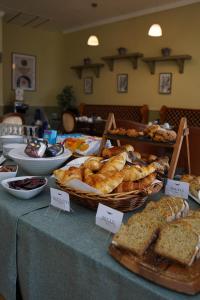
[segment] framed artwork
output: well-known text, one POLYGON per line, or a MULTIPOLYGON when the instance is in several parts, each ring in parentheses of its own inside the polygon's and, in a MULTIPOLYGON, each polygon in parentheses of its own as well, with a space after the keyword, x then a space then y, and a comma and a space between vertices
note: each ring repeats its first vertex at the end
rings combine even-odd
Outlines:
POLYGON ((93 92, 93 78, 91 77, 88 77, 84 78, 84 93, 87 94, 92 94, 93 92))
POLYGON ((160 73, 159 76, 159 93, 162 94, 171 94, 172 82, 172 73, 160 73))
POLYGON ((26 91, 35 91, 36 89, 36 56, 23 54, 16 53, 12 53, 12 89, 21 88, 26 91))
POLYGON ((128 74, 118 74, 117 77, 117 92, 120 93, 127 93, 128 91, 128 74))

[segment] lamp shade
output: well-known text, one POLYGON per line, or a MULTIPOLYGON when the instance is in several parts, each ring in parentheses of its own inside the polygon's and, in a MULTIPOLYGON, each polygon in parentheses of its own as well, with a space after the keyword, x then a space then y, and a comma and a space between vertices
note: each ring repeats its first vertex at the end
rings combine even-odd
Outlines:
POLYGON ((162 36, 162 29, 160 25, 158 24, 153 24, 150 28, 148 32, 148 35, 153 37, 157 37, 162 36))
POLYGON ((98 46, 99 45, 99 41, 97 37, 98 36, 92 35, 88 38, 87 44, 90 46, 98 46))

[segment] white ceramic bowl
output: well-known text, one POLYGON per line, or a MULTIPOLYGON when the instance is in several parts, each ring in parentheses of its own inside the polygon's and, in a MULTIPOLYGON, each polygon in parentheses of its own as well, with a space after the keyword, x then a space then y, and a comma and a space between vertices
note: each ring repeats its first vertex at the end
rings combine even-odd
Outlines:
POLYGON ((20 167, 26 172, 31 175, 46 175, 51 174, 53 170, 58 169, 72 154, 71 150, 65 149, 64 153, 56 157, 42 158, 32 158, 25 154, 23 149, 14 149, 9 152, 9 157, 13 159, 16 163, 20 167))
POLYGON ((16 177, 17 172, 18 170, 18 166, 16 166, 16 171, 12 172, 13 171, 9 172, 0 172, 0 182, 3 180, 10 178, 16 177))
POLYGON ((7 143, 3 145, 3 154, 5 157, 9 157, 9 151, 13 150, 11 149, 15 149, 19 148, 17 149, 22 149, 24 150, 26 146, 26 144, 15 143, 9 144, 11 143, 7 143))
POLYGON ((23 136, 19 135, 2 135, 4 136, 0 136, 0 143, 4 144, 9 143, 24 143, 24 139, 23 136))
POLYGON ((3 180, 1 183, 4 189, 9 193, 18 198, 23 199, 30 199, 34 197, 40 193, 45 187, 46 186, 48 181, 46 177, 45 179, 45 184, 40 187, 36 188, 37 189, 27 190, 16 190, 9 187, 8 183, 12 181, 21 180, 28 178, 36 177, 34 176, 24 176, 22 177, 12 178, 3 180))

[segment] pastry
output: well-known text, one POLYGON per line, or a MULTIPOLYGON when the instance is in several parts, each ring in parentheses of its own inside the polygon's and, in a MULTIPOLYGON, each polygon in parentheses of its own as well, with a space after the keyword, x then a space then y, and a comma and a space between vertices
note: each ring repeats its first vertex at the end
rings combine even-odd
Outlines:
POLYGON ((104 194, 110 193, 122 182, 123 178, 122 174, 119 172, 115 171, 111 171, 103 174, 98 174, 100 173, 90 175, 85 178, 85 182, 89 185, 95 188, 104 194))
POLYGON ((138 131, 135 129, 128 129, 126 134, 130 137, 138 137, 139 135, 138 131))
POLYGON ((126 129, 122 128, 115 128, 117 129, 112 129, 108 130, 108 133, 118 135, 116 134, 121 135, 125 135, 126 133, 126 129))
POLYGON ((144 134, 152 138, 159 129, 160 131, 161 127, 158 125, 150 125, 152 126, 148 126, 146 129, 145 127, 144 134))
POLYGON ((127 153, 125 152, 123 152, 118 155, 112 157, 104 164, 99 172, 100 173, 106 173, 112 171, 120 171, 124 168, 127 158, 127 153))
POLYGON ((171 130, 170 130, 161 129, 156 131, 154 137, 153 135, 153 140, 159 142, 174 142, 176 139, 177 135, 175 131, 171 130))
POLYGON ((68 182, 69 181, 73 179, 83 180, 82 179, 82 171, 84 171, 80 168, 74 167, 70 167, 69 169, 65 170, 59 169, 54 171, 54 174, 56 178, 61 185, 66 186, 68 182))
POLYGON ((89 169, 93 171, 97 171, 100 170, 100 169, 102 165, 101 161, 104 159, 101 157, 91 157, 85 161, 83 165, 84 167, 89 169))
POLYGON ((120 153, 125 151, 128 152, 133 152, 134 150, 133 146, 131 145, 124 145, 119 147, 115 146, 110 148, 104 148, 102 152, 103 159, 104 158, 109 158, 116 155, 120 154, 120 153))
POLYGON ((141 179, 155 172, 157 168, 155 164, 151 163, 153 164, 151 164, 147 166, 126 166, 122 171, 122 172, 124 176, 124 181, 136 181, 141 179))
POLYGON ((155 179, 157 174, 153 173, 140 180, 133 182, 131 181, 123 182, 116 188, 114 192, 119 193, 125 192, 129 192, 135 190, 140 190, 144 189, 152 184, 152 183, 155 179))

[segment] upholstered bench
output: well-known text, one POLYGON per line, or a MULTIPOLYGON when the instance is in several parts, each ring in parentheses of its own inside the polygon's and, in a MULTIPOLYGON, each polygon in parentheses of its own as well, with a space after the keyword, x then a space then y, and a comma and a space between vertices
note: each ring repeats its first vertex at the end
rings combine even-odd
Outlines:
POLYGON ((106 119, 107 119, 109 113, 112 112, 115 114, 115 119, 120 119, 129 120, 142 123, 147 123, 148 121, 148 114, 149 110, 147 105, 139 106, 134 106, 114 105, 104 105, 88 104, 82 103, 80 106, 80 113, 81 115, 85 115, 89 117, 92 116, 101 116, 101 118, 106 119))
POLYGON ((186 117, 187 118, 188 126, 191 127, 200 127, 200 109, 179 108, 177 108, 164 106, 163 105, 160 111, 160 120, 162 124, 166 122, 167 122, 171 125, 172 125, 176 128, 178 128, 180 120, 182 117, 186 117))
MULTIPOLYGON (((190 149, 191 167, 191 171, 196 175, 200 175, 200 162, 199 158, 200 144, 200 109, 196 109, 176 108, 163 106, 160 111, 160 117, 161 123, 163 123, 167 122, 171 125, 172 125, 177 129, 181 118, 186 116, 187 120, 189 129, 189 145, 190 149)), ((179 161, 179 166, 182 167, 186 167, 186 151, 185 142, 184 144, 181 153, 179 161)))

